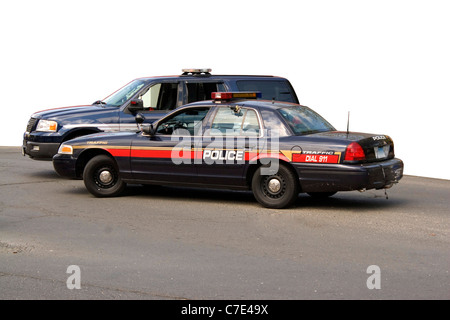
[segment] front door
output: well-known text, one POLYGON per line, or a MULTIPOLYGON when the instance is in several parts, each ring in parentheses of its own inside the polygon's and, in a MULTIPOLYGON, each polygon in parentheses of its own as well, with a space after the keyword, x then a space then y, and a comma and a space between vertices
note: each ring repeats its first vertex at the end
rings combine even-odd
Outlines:
POLYGON ((195 157, 202 156, 193 150, 194 136, 201 134, 202 124, 211 107, 194 107, 184 108, 159 121, 156 126, 154 135, 150 135, 140 134, 133 140, 131 148, 131 167, 133 178, 137 180, 142 180, 156 182, 160 181, 165 182, 184 182, 186 183, 195 182, 196 178, 195 157))

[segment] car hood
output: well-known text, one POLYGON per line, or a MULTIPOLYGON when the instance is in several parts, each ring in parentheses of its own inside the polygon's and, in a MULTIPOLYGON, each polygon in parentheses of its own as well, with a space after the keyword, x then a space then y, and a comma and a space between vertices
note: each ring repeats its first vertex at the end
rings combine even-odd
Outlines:
POLYGON ((106 105, 79 105, 81 106, 76 106, 57 108, 44 110, 36 112, 32 116, 33 118, 42 119, 61 121, 67 120, 73 118, 81 118, 89 114, 89 115, 102 114, 107 112, 111 112, 111 110, 117 110, 117 107, 113 107, 106 105))
POLYGON ((129 145, 129 141, 136 136, 136 132, 116 132, 112 133, 100 132, 102 133, 97 133, 79 137, 66 141, 65 144, 75 145, 79 145, 106 146, 113 144, 118 141, 124 143, 124 141, 129 145))

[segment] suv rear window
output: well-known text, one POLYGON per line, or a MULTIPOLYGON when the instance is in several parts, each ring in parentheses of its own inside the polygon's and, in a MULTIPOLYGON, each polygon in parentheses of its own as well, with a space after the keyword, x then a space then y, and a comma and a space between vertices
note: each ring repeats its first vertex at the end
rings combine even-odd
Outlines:
POLYGON ((297 103, 294 95, 289 85, 285 81, 277 80, 240 80, 236 82, 238 87, 240 91, 258 91, 262 93, 262 99, 267 100, 272 100, 288 102, 297 103))

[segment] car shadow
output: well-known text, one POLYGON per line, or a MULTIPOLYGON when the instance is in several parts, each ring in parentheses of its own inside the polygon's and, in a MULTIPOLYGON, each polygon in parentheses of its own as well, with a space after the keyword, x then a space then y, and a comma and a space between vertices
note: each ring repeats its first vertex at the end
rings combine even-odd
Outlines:
POLYGON ((43 179, 66 179, 64 178, 63 178, 56 173, 56 171, 52 170, 41 170, 43 171, 39 171, 28 173, 27 174, 27 175, 34 178, 43 179))
MULTIPOLYGON (((358 210, 360 211, 386 209, 393 208, 410 204, 411 200, 400 196, 390 196, 387 200, 382 191, 374 191, 362 193, 354 190, 349 192, 340 192, 335 195, 328 198, 315 198, 303 193, 299 194, 297 201, 291 207, 283 210, 308 209, 327 209, 336 211, 341 210, 358 210)), ((242 191, 215 189, 189 188, 185 187, 129 185, 126 189, 122 196, 135 197, 154 197, 170 199, 198 201, 201 202, 214 202, 229 203, 230 205, 239 204, 245 204, 259 206, 264 209, 256 200, 251 191, 242 191)))
POLYGON ((123 195, 126 196, 133 196, 142 197, 155 196, 160 198, 177 199, 185 200, 190 199, 192 200, 218 202, 216 201, 231 202, 237 202, 242 203, 256 201, 250 191, 241 191, 205 188, 189 187, 161 186, 157 185, 128 185, 123 195))
POLYGON ((311 197, 305 194, 300 194, 294 206, 298 208, 315 208, 335 210, 335 211, 342 210, 355 210, 362 211, 371 210, 390 209, 406 205, 411 202, 406 198, 394 196, 387 198, 383 195, 374 193, 361 193, 357 191, 350 191, 346 192, 339 192, 335 195, 328 198, 320 199, 311 197))

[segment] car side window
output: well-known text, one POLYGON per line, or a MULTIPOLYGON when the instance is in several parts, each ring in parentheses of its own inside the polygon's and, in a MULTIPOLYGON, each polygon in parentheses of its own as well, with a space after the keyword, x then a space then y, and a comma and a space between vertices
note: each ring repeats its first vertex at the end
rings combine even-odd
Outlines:
POLYGON ((255 110, 244 108, 233 109, 229 107, 220 107, 217 112, 212 123, 211 130, 211 135, 220 134, 230 136, 258 136, 260 133, 260 127, 257 115, 255 110))
POLYGON ((170 135, 174 134, 177 135, 198 135, 202 127, 202 123, 208 112, 210 108, 208 107, 201 107, 197 108, 190 108, 179 112, 164 120, 158 124, 156 131, 157 134, 170 135))
POLYGON ((178 83, 159 83, 152 86, 140 97, 143 101, 144 105, 144 110, 150 110, 148 111, 157 110, 173 110, 176 106, 178 95, 178 83))

